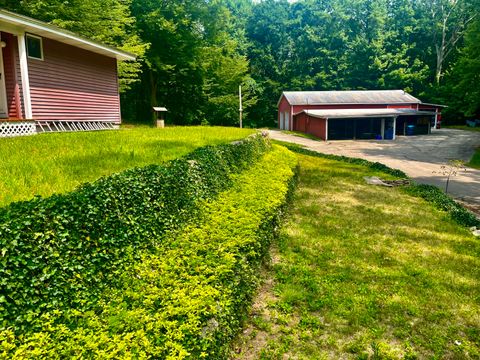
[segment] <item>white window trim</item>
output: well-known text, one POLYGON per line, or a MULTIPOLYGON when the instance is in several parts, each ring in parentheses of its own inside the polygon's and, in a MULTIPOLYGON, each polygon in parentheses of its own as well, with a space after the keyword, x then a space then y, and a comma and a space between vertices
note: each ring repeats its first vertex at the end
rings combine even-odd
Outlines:
POLYGON ((34 35, 29 33, 25 33, 25 39, 27 51, 27 57, 30 59, 41 61, 44 61, 44 55, 43 42, 43 38, 39 36, 34 35), (40 41, 40 44, 41 58, 33 57, 29 55, 28 54, 28 38, 32 38, 37 39, 40 41))

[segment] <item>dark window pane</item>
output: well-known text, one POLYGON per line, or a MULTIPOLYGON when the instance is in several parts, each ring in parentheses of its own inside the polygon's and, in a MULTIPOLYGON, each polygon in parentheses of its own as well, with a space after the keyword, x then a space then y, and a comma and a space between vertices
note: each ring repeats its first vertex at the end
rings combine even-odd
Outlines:
POLYGON ((27 41, 27 50, 28 56, 34 58, 41 59, 43 58, 42 53, 41 39, 34 37, 28 36, 26 37, 27 41))

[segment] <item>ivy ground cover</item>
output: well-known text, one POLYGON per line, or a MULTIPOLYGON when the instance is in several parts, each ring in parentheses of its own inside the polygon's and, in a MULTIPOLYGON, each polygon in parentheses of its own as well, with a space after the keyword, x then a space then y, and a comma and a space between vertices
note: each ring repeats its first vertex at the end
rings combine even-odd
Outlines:
MULTIPOLYGON (((129 260, 116 267, 114 286, 104 288, 91 299, 71 294, 74 306, 63 306, 56 308, 50 301, 43 312, 27 311, 37 319, 23 318, 24 313, 18 314, 20 328, 15 318, 5 317, 0 334, 0 357, 23 359, 78 358, 163 358, 171 359, 192 358, 224 358, 228 350, 229 342, 239 329, 240 322, 257 283, 257 270, 279 226, 280 218, 293 184, 296 157, 287 150, 276 146, 272 149, 269 144, 257 136, 246 143, 198 150, 175 165, 170 181, 179 180, 180 202, 185 202, 191 193, 198 206, 177 206, 180 216, 186 218, 184 226, 175 226, 158 231, 164 233, 160 241, 151 241, 147 247, 135 246, 134 240, 121 255, 129 260), (217 194, 211 194, 205 189, 212 177, 220 177, 223 170, 227 178, 217 194), (185 171, 176 168, 182 164, 188 164, 185 171)), ((88 286, 93 277, 82 268, 74 266, 77 276, 68 269, 64 282, 88 286), (85 274, 89 281, 81 281, 85 274)), ((125 238, 139 235, 155 239, 155 230, 147 234, 126 215, 125 238)), ((105 244, 107 252, 101 251, 101 257, 110 255, 108 241, 83 238, 88 243, 91 239, 94 246, 105 244)), ((46 251, 53 257, 56 253, 46 246, 36 250, 36 254, 46 251)), ((141 190, 154 201, 153 188, 141 190)), ((56 243, 44 240, 44 244, 55 247, 56 243)), ((166 203, 161 196, 156 205, 166 203)), ((76 256, 84 256, 84 252, 79 250, 76 256)), ((14 205, 12 212, 22 205, 14 205)), ((44 285, 50 285, 51 278, 44 285)))
POLYGON ((298 186, 289 220, 282 230, 264 285, 255 301, 250 322, 231 357, 239 359, 478 359, 480 355, 480 241, 472 235, 468 228, 457 223, 451 213, 437 209, 438 204, 427 202, 414 193, 410 195, 400 188, 375 187, 365 184, 363 176, 378 176, 389 180, 396 175, 354 162, 338 161, 333 158, 299 155, 300 169, 298 186))
POLYGON ((186 154, 199 147, 224 143, 243 138, 254 132, 252 130, 221 127, 173 127, 164 129, 142 128, 111 131, 41 134, 30 137, 0 138, 0 207, 14 201, 31 199, 35 195, 49 196, 54 193, 61 193, 72 190, 81 183, 92 181, 104 176, 137 166, 145 166, 151 164, 159 164, 186 154))

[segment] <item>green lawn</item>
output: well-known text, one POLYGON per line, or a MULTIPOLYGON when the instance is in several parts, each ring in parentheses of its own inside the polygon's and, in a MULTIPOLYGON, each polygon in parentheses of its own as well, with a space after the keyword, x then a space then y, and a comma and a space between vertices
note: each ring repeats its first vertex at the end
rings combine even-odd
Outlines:
POLYGON ((283 228, 280 242, 273 252, 271 265, 266 271, 266 280, 255 301, 247 327, 238 342, 234 357, 246 359, 419 359, 428 358, 469 359, 480 358, 480 242, 466 229, 453 222, 446 213, 436 210, 423 200, 406 195, 401 189, 370 186, 365 184, 363 177, 369 175, 387 176, 373 172, 362 166, 301 155, 300 160, 300 182, 287 224, 283 228))
POLYGON ((163 162, 187 154, 196 148, 209 144, 213 145, 242 138, 254 132, 253 130, 215 127, 173 127, 164 129, 143 128, 114 131, 42 134, 30 137, 4 138, 0 139, 0 206, 16 201, 29 199, 36 194, 46 196, 71 190, 83 182, 92 181, 102 176, 121 171, 127 168, 163 162))
POLYGON ((445 128, 454 129, 470 131, 480 131, 480 127, 472 127, 465 125, 452 125, 450 126, 442 126, 445 128))
POLYGON ((469 163, 467 163, 467 166, 474 167, 472 168, 480 169, 480 147, 478 148, 477 148, 469 163))

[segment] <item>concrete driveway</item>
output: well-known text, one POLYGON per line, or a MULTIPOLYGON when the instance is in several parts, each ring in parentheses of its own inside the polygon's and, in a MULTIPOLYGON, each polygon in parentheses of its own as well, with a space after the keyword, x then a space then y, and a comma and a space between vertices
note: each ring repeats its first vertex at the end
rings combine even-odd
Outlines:
MULTIPOLYGON (((390 167, 402 170, 417 182, 435 185, 443 189, 445 188, 445 177, 435 172, 441 171, 440 167, 452 159, 458 159, 468 162, 473 154, 476 147, 480 147, 480 132, 473 132, 449 129, 436 130, 430 135, 396 137, 396 141, 326 141, 315 141, 292 135, 285 134, 279 131, 271 130, 270 135, 273 139, 300 144, 309 149, 323 153, 362 158, 367 160, 380 162, 390 167)), ((456 199, 480 208, 480 171, 468 167, 466 172, 462 172, 451 178, 448 192, 456 199)))

